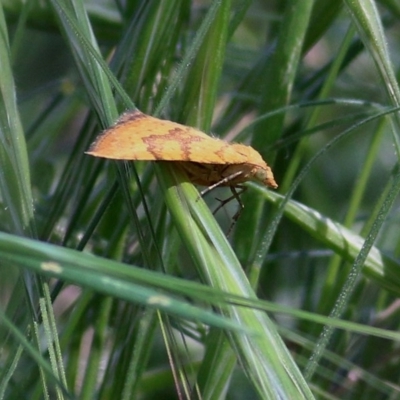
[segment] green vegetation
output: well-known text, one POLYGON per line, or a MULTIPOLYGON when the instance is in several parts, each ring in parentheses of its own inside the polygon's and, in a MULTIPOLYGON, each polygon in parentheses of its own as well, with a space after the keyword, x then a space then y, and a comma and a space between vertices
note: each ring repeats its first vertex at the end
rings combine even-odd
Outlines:
POLYGON ((276 1, 234 0, 106 1, 58 0, 0 1, 0 363, 0 399, 176 399, 308 399, 315 398, 368 399, 399 398, 399 357, 400 231, 398 224, 400 177, 400 93, 397 81, 400 7, 393 1, 354 0, 276 1), (279 187, 276 192, 250 182, 241 197, 245 207, 230 236, 226 235, 238 205, 233 200, 213 215, 212 211, 231 193, 222 187, 202 197, 175 163, 117 162, 93 158, 84 153, 99 132, 113 124, 121 113, 136 107, 145 113, 189 125, 230 141, 252 144, 272 167, 279 187))

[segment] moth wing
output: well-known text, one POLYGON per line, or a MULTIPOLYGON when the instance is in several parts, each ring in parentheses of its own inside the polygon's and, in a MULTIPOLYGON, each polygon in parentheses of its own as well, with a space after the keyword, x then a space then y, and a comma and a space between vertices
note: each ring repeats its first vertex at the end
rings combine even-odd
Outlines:
POLYGON ((116 124, 103 132, 90 147, 88 154, 98 157, 121 160, 136 160, 151 161, 155 160, 172 161, 183 161, 214 164, 240 164, 248 161, 246 155, 239 152, 230 144, 224 141, 213 138, 196 129, 170 121, 158 119, 144 114, 138 111, 134 111, 122 115, 116 124))

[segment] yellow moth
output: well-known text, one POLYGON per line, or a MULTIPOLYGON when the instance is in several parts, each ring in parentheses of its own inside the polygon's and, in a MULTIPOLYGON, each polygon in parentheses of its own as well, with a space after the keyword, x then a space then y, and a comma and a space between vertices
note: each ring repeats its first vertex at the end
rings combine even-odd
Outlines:
POLYGON ((257 181, 268 187, 277 188, 272 171, 256 150, 249 146, 227 142, 210 136, 194 128, 166 120, 155 118, 136 110, 123 114, 114 125, 99 135, 86 154, 97 157, 118 160, 165 161, 178 163, 185 171, 190 181, 195 184, 209 186, 200 193, 204 194, 219 186, 229 186, 233 195, 227 199, 222 201, 214 213, 235 197, 240 207, 238 211, 234 216, 228 235, 233 227, 243 208, 237 188, 244 189, 240 184, 250 180, 257 181))
POLYGON ((199 185, 208 186, 204 193, 218 186, 230 186, 237 199, 237 194, 233 189, 240 184, 250 180, 257 181, 268 187, 277 188, 272 171, 258 152, 251 147, 241 144, 230 143, 210 136, 194 128, 166 120, 155 118, 136 110, 122 115, 114 125, 99 135, 86 154, 97 157, 118 160, 169 161, 178 163, 186 172, 191 182, 199 185))

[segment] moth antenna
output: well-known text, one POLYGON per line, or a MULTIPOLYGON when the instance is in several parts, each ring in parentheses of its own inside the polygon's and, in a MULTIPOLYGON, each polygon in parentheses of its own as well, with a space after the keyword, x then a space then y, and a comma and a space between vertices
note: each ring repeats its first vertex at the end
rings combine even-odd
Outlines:
POLYGON ((203 197, 214 189, 220 186, 225 184, 239 176, 243 173, 242 171, 238 171, 226 177, 212 185, 200 192, 200 196, 203 197))

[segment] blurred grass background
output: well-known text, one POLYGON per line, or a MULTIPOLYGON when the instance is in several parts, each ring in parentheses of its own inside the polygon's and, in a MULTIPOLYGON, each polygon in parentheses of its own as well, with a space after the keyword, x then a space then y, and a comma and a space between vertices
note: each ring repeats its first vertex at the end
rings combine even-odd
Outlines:
POLYGON ((399 121, 398 58, 400 8, 394 1, 256 1, 252 0, 91 2, 54 0, 48 2, 1 0, 0 13, 1 42, 0 67, 0 183, 1 365, 0 398, 152 399, 157 398, 247 399, 262 398, 398 398, 400 393, 398 343, 400 276, 399 249, 399 121), (91 142, 123 112, 135 106, 149 114, 190 125, 226 139, 252 144, 272 167, 279 187, 276 193, 250 183, 242 198, 245 207, 230 237, 225 236, 237 207, 233 201, 213 217, 210 213, 229 192, 219 188, 198 202, 198 193, 175 166, 165 163, 116 163, 97 160, 84 154, 91 142))

